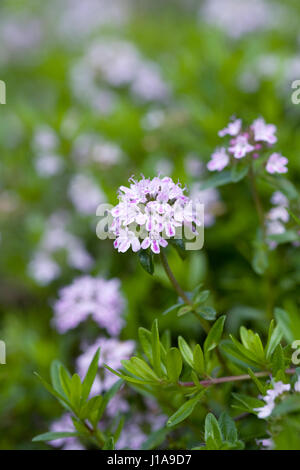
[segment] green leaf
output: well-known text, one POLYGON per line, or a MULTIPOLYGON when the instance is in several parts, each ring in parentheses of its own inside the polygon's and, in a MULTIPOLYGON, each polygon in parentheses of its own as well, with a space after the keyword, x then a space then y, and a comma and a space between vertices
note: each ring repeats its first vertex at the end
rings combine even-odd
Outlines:
POLYGON ((138 253, 140 263, 143 268, 148 274, 153 275, 154 271, 153 257, 150 251, 148 250, 140 250, 138 253))
POLYGON ((156 449, 161 446, 165 439, 169 431, 167 428, 164 427, 160 429, 151 433, 150 434, 147 439, 142 445, 141 449, 143 450, 147 450, 156 449))
POLYGON ((72 377, 71 382, 70 399, 71 403, 76 411, 79 412, 80 408, 80 404, 82 388, 81 380, 78 374, 74 374, 72 377))
POLYGON ((183 302, 179 303, 173 305, 162 313, 162 315, 166 315, 171 312, 176 310, 181 307, 182 307, 183 304, 181 303, 183 302))
POLYGON ((217 420, 213 414, 212 413, 208 413, 205 420, 205 440, 206 442, 210 441, 211 443, 215 444, 217 448, 221 447, 222 443, 222 434, 217 420))
POLYGON ((145 354, 150 362, 152 363, 153 359, 152 358, 152 335, 150 331, 142 327, 140 327, 138 331, 139 339, 140 343, 145 354))
POLYGON ((187 255, 186 253, 184 240, 180 239, 171 238, 170 240, 169 238, 169 243, 174 247, 178 254, 181 259, 184 260, 185 260, 187 255))
POLYGON ((77 432, 48 432, 35 436, 32 440, 33 442, 50 441, 64 438, 73 437, 77 437, 81 435, 77 432))
POLYGON ((205 290, 195 294, 193 300, 195 305, 197 306, 205 302, 208 298, 210 294, 210 292, 209 290, 205 290))
POLYGON ((268 267, 269 263, 268 258, 268 254, 266 246, 262 243, 258 244, 256 244, 254 251, 253 261, 252 262, 252 266, 255 272, 260 275, 263 275, 268 267))
POLYGON ((63 389, 66 396, 70 399, 71 391, 71 377, 69 373, 63 365, 60 365, 59 369, 59 373, 61 385, 63 389))
POLYGON ((51 363, 50 370, 51 380, 53 387, 56 391, 62 395, 65 395, 64 391, 61 385, 59 370, 62 364, 60 361, 56 360, 55 360, 51 363))
POLYGON ((225 171, 215 174, 203 182, 201 184, 200 190, 204 190, 210 188, 218 187, 229 183, 232 183, 232 178, 231 171, 225 171))
POLYGON ((287 210, 290 215, 297 224, 298 225, 300 226, 300 218, 295 215, 291 210, 287 208, 287 210))
POLYGON ((246 166, 242 163, 241 162, 237 162, 233 167, 231 171, 231 174, 232 182, 236 183, 240 181, 248 174, 249 170, 249 165, 246 165, 246 166))
POLYGON ((278 244, 291 243, 296 241, 300 241, 300 238, 298 233, 295 229, 295 231, 291 230, 286 230, 286 231, 280 234, 278 234, 268 235, 268 239, 269 239, 276 242, 278 244))
POLYGON ((82 400, 85 401, 88 397, 93 384, 97 374, 99 368, 100 348, 98 348, 91 362, 83 382, 82 387, 82 400))
MULTIPOLYGON (((197 396, 187 401, 169 418, 167 422, 167 427, 171 427, 176 425, 183 421, 184 420, 189 416, 190 416, 199 400, 200 400, 200 394, 197 395, 197 396)), ((205 392, 203 391, 202 391, 201 395, 205 392)))
POLYGON ((274 314, 277 322, 284 336, 288 343, 292 343, 295 339, 296 340, 300 338, 300 325, 299 314, 291 309, 289 311, 279 308, 275 308, 274 314))
POLYGON ((257 387, 259 391, 262 395, 265 395, 266 391, 266 387, 261 383, 250 368, 248 368, 248 372, 249 376, 250 376, 257 387))
POLYGON ((237 340, 231 335, 230 336, 229 334, 230 338, 234 344, 235 348, 239 351, 240 355, 240 358, 245 361, 250 360, 250 364, 252 364, 256 365, 259 363, 257 358, 255 354, 244 346, 237 340))
POLYGON ((193 360, 193 353, 191 349, 183 337, 179 336, 178 339, 178 344, 179 348, 184 360, 186 361, 188 365, 193 368, 194 367, 193 360))
POLYGON ((182 370, 182 358, 180 352, 177 348, 173 347, 174 348, 170 348, 167 352, 166 359, 166 363, 167 373, 168 377, 171 381, 176 383, 178 380, 182 370))
POLYGON ((122 415, 119 421, 118 425, 114 433, 114 441, 117 442, 120 436, 124 426, 125 421, 125 417, 123 416, 122 415))
POLYGON ((205 374, 205 365, 203 352, 200 345, 198 344, 197 344, 194 349, 193 356, 193 366, 195 370, 198 374, 203 375, 205 374))
POLYGON ((290 413, 300 412, 300 397, 298 393, 296 393, 296 394, 285 397, 285 399, 276 405, 273 411, 272 412, 272 417, 278 417, 285 416, 290 413))
POLYGON ((98 411, 97 420, 98 422, 101 418, 109 402, 118 392, 123 382, 122 380, 118 380, 103 396, 98 411))
POLYGON ((170 348, 171 344, 171 335, 170 330, 165 330, 161 338, 161 346, 166 350, 170 348))
POLYGON ((191 312, 193 308, 192 306, 185 305, 183 306, 178 310, 177 315, 179 317, 180 317, 186 314, 191 312))
POLYGON ((287 197, 290 200, 296 200, 299 198, 299 194, 292 182, 283 177, 277 175, 275 176, 268 175, 264 177, 264 178, 269 184, 283 192, 287 197))
POLYGON ((244 346, 247 350, 252 352, 257 359, 258 361, 262 361, 262 363, 265 359, 265 355, 263 346, 260 338, 258 334, 253 332, 252 330, 247 330, 243 325, 240 329, 240 334, 242 342, 244 346))
POLYGON ((155 373, 145 361, 137 357, 133 357, 129 360, 122 360, 121 362, 124 368, 129 372, 134 375, 143 379, 144 379, 155 381, 159 381, 158 377, 155 373))
POLYGON ((285 370, 285 365, 284 354, 282 348, 280 344, 278 344, 276 348, 272 357, 272 373, 275 378, 278 372, 284 372, 285 370))
POLYGON ((105 443, 102 450, 114 450, 114 439, 112 436, 108 438, 105 443))
POLYGON ((282 338, 283 334, 282 330, 278 324, 274 329, 274 320, 272 320, 270 326, 269 330, 268 339, 265 349, 266 358, 268 361, 271 357, 275 349, 280 342, 282 338))
POLYGON ((152 384, 153 382, 153 380, 144 380, 135 378, 121 373, 113 369, 106 364, 104 364, 104 367, 115 375, 124 380, 125 381, 140 385, 147 384, 152 384))
POLYGON ((153 366, 154 370, 158 377, 161 377, 161 358, 160 353, 161 349, 159 337, 158 323, 158 319, 155 319, 152 325, 151 334, 152 332, 152 346, 153 362, 153 366))
POLYGON ((234 408, 238 408, 243 411, 249 412, 254 414, 257 413, 253 411, 254 408, 258 408, 263 407, 265 403, 261 400, 245 395, 242 394, 232 393, 232 395, 235 399, 237 401, 238 405, 233 405, 234 408))
POLYGON ((209 321, 211 321, 215 320, 216 316, 216 311, 213 307, 207 306, 198 306, 200 307, 196 307, 196 313, 201 317, 209 321))
POLYGON ((57 398, 68 411, 73 411, 72 408, 72 407, 67 398, 58 392, 46 381, 36 372, 34 372, 34 373, 42 383, 45 388, 56 398, 57 398))
POLYGON ((72 421, 72 422, 76 430, 77 431, 81 434, 87 436, 89 435, 89 432, 86 427, 84 423, 80 421, 81 420, 74 416, 71 417, 72 421))
MULTIPOLYGON (((228 340, 224 340, 226 341, 222 341, 221 345, 220 345, 222 350, 231 361, 238 365, 241 369, 245 369, 245 371, 247 370, 249 366, 256 367, 257 367, 257 362, 252 360, 247 357, 242 353, 240 351, 237 347, 228 340)), ((237 340, 232 337, 231 336, 231 340, 234 340, 237 344, 238 345, 243 348, 243 347, 237 340)))
POLYGON ((101 405, 103 399, 101 395, 97 395, 97 396, 92 397, 89 401, 85 402, 81 408, 79 414, 80 419, 90 419, 92 422, 95 412, 98 412, 101 405))
POLYGON ((236 442, 238 438, 236 426, 234 421, 228 413, 224 411, 220 416, 218 420, 222 435, 224 440, 229 442, 232 443, 236 443, 236 442))
POLYGON ((210 330, 208 334, 204 343, 204 354, 206 355, 217 346, 222 336, 224 324, 226 318, 224 314, 223 316, 219 317, 210 330))

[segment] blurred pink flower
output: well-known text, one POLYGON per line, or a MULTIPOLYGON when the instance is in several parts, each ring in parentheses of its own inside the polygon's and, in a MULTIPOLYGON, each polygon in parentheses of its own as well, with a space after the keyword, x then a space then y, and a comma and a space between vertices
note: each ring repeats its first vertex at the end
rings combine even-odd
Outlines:
POLYGON ((110 335, 114 336, 119 334, 123 326, 123 321, 122 314, 124 307, 124 299, 120 291, 120 281, 116 279, 107 280, 102 278, 95 278, 91 276, 83 276, 74 280, 72 284, 61 289, 59 293, 59 298, 54 305, 54 313, 55 311, 54 324, 59 332, 63 333, 70 329, 75 328, 78 324, 87 319, 90 315, 99 326, 107 330, 110 335))
POLYGON ((232 140, 231 145, 228 149, 233 155, 236 159, 239 159, 245 157, 247 153, 252 152, 255 148, 254 146, 250 144, 248 140, 248 136, 244 134, 240 134, 236 138, 232 140))
POLYGON ((267 162, 266 169, 268 173, 272 174, 276 173, 283 174, 288 172, 288 168, 287 170, 286 166, 288 163, 288 159, 280 154, 278 153, 273 153, 269 158, 267 162))
POLYGON ((255 141, 264 141, 270 144, 273 144, 277 142, 277 138, 275 135, 275 133, 277 129, 275 125, 271 124, 266 124, 263 118, 261 118, 261 117, 257 119, 252 123, 251 128, 252 129, 254 133, 254 137, 255 141))
POLYGON ((228 165, 229 161, 229 157, 224 147, 220 147, 222 148, 216 150, 211 156, 211 160, 208 162, 207 167, 209 171, 213 171, 218 170, 216 171, 221 171, 228 165))
POLYGON ((228 123, 227 127, 226 127, 218 132, 219 137, 223 137, 228 134, 228 135, 235 136, 239 133, 241 129, 242 121, 241 119, 236 119, 233 121, 228 123))

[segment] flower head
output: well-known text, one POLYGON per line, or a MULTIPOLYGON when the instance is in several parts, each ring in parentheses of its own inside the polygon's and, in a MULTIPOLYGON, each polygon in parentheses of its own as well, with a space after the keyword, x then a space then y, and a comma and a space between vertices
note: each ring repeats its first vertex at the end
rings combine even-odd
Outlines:
POLYGON ((110 227, 110 231, 116 238, 113 246, 120 252, 125 252, 130 248, 135 252, 140 250, 150 248, 156 254, 160 252, 160 248, 168 245, 167 239, 176 236, 176 229, 186 225, 191 226, 196 225, 200 226, 202 222, 195 212, 192 201, 184 193, 185 189, 182 188, 179 183, 175 184, 170 177, 155 177, 152 179, 143 177, 140 181, 130 180, 131 183, 129 187, 121 186, 119 190, 119 203, 110 211, 113 219, 110 227))
MULTIPOLYGON (((231 137, 228 146, 224 146, 218 149, 212 154, 211 159, 207 165, 208 171, 221 171, 232 162, 236 159, 246 159, 249 163, 249 159, 258 159, 264 151, 277 142, 277 138, 275 134, 277 130, 275 124, 267 124, 262 117, 258 117, 249 127, 242 127, 242 119, 234 119, 223 129, 218 133, 220 137, 224 137, 228 135, 231 137)), ((286 167, 289 160, 278 153, 273 153, 268 159, 265 170, 269 173, 285 173, 288 171, 286 167)))
POLYGON ((254 146, 249 143, 247 134, 241 134, 236 137, 236 138, 232 140, 231 146, 228 148, 229 152, 233 154, 234 158, 239 159, 245 157, 247 153, 251 152, 256 149, 255 148, 254 146))
POLYGON ((95 322, 97 322, 101 327, 106 329, 110 335, 114 336, 119 334, 123 325, 123 320, 121 316, 124 308, 124 300, 120 292, 120 281, 117 279, 106 280, 102 278, 95 278, 87 275, 75 279, 72 284, 60 290, 59 299, 55 302, 54 307, 55 314, 54 323, 57 329, 62 333, 70 329, 74 328, 80 323, 85 320, 91 315, 95 322))
POLYGON ((275 135, 276 130, 277 130, 275 125, 271 124, 266 124, 263 118, 262 119, 261 117, 257 119, 252 123, 251 128, 252 129, 254 133, 254 137, 255 141, 263 141, 268 143, 272 145, 273 144, 277 142, 277 138, 275 135))
POLYGON ((218 132, 218 134, 220 137, 224 137, 226 135, 235 136, 239 133, 241 129, 242 121, 241 119, 235 119, 227 125, 228 126, 218 132))
POLYGON ((221 147, 214 152, 211 157, 211 160, 208 162, 207 167, 209 171, 215 171, 213 170, 221 171, 228 165, 230 160, 225 148, 221 147))
POLYGON ((287 170, 286 166, 288 163, 288 159, 280 154, 278 153, 273 153, 269 158, 266 167, 267 172, 271 174, 278 173, 282 174, 288 172, 288 168, 287 170))

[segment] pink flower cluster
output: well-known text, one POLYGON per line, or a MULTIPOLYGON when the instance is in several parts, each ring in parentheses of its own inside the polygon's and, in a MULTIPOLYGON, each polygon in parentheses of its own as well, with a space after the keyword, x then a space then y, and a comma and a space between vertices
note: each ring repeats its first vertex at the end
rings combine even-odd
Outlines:
POLYGON ((184 194, 185 188, 181 187, 180 183, 175 184, 170 177, 166 177, 162 178, 158 176, 152 179, 143 177, 140 181, 130 180, 130 187, 121 186, 119 190, 119 203, 110 211, 113 218, 112 223, 110 227, 110 231, 116 238, 113 246, 120 252, 126 252, 130 247, 135 253, 141 249, 147 249, 150 247, 154 254, 160 253, 160 248, 168 245, 167 239, 175 237, 177 228, 184 226, 193 227, 193 223, 198 227, 201 223, 200 219, 195 212, 193 201, 184 194))
MULTIPOLYGON (((230 136, 229 146, 216 149, 207 165, 208 171, 221 171, 230 164, 231 158, 239 160, 248 157, 255 159, 259 158, 261 151, 269 148, 277 142, 276 131, 276 126, 272 124, 266 124, 263 118, 259 117, 247 128, 243 129, 241 119, 234 119, 223 129, 218 133, 220 137, 230 136)), ((275 152, 270 155, 266 164, 266 171, 271 174, 280 173, 285 173, 289 170, 285 166, 289 163, 287 158, 275 152)))
POLYGON ((123 321, 122 314, 124 307, 124 300, 120 290, 120 281, 117 279, 106 280, 102 278, 96 278, 86 275, 75 279, 72 284, 61 289, 59 294, 59 298, 54 305, 54 313, 55 311, 54 323, 59 332, 63 333, 70 329, 74 328, 80 323, 85 320, 91 315, 94 320, 101 327, 105 329, 111 336, 115 336, 119 334, 123 326, 123 321))

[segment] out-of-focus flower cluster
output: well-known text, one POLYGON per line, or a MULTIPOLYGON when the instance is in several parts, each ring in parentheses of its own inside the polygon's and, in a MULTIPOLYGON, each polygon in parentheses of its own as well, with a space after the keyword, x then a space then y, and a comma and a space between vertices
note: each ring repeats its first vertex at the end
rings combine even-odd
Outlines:
POLYGON ((177 228, 180 228, 185 225, 192 227, 194 225, 199 226, 202 222, 194 210, 194 202, 184 194, 185 189, 179 183, 175 184, 170 177, 154 177, 153 179, 147 178, 142 178, 139 182, 131 178, 130 187, 121 186, 119 190, 119 203, 111 211, 113 220, 110 226, 110 232, 117 238, 114 242, 114 247, 120 252, 126 252, 130 247, 135 253, 141 249, 147 249, 150 247, 154 254, 160 253, 160 248, 168 245, 167 239, 175 237, 177 228))
MULTIPOLYGON (((266 231, 267 235, 274 235, 281 234, 285 232, 285 226, 284 224, 288 222, 290 218, 287 208, 289 204, 287 197, 282 193, 280 191, 276 191, 271 198, 271 202, 273 206, 267 215, 266 220, 266 231)), ((275 241, 269 241, 270 248, 276 248, 277 244, 275 241)))
POLYGON ((61 273, 61 269, 60 265, 55 258, 55 255, 61 252, 65 252, 67 264, 73 268, 77 269, 84 272, 90 269, 93 264, 93 259, 84 246, 82 240, 67 230, 68 218, 68 213, 61 211, 53 214, 49 219, 46 225, 45 232, 39 244, 38 248, 29 264, 28 269, 29 274, 39 285, 46 285, 59 277, 61 273))
MULTIPOLYGON (((266 215, 265 225, 266 227, 266 236, 279 235, 284 234, 287 230, 287 225, 291 218, 289 212, 289 208, 290 204, 288 199, 281 191, 276 191, 271 198, 271 202, 273 206, 270 210, 266 215)), ((277 241, 269 238, 267 241, 270 249, 275 249, 277 246, 277 241)), ((300 235, 300 231, 298 229, 299 241, 295 232, 296 239, 291 240, 293 246, 299 246, 300 235)))
MULTIPOLYGON (((259 117, 247 128, 242 128, 242 119, 233 119, 228 125, 218 133, 220 137, 230 136, 229 145, 216 149, 207 165, 208 171, 221 171, 236 159, 239 160, 246 158, 257 159, 263 155, 261 154, 277 142, 276 131, 276 126, 272 124, 266 124, 263 118, 259 117)), ((288 159, 275 151, 268 158, 265 168, 269 174, 286 173, 288 170, 286 166, 288 163, 288 159)))
POLYGON ((236 39, 246 34, 259 30, 268 29, 278 23, 279 15, 278 5, 272 4, 264 0, 206 0, 200 9, 200 19, 208 23, 216 26, 222 29, 231 37, 236 39))
POLYGON ((90 106, 105 114, 112 112, 116 103, 117 98, 114 91, 109 88, 118 89, 128 87, 131 94, 135 99, 143 103, 154 102, 164 102, 170 97, 170 89, 161 76, 161 72, 157 64, 143 58, 134 45, 128 42, 114 39, 107 39, 100 41, 98 40, 90 45, 85 55, 80 61, 76 63, 71 72, 71 87, 75 95, 79 101, 90 104, 90 106))
POLYGON ((74 141, 72 151, 73 161, 81 167, 90 164, 95 164, 102 169, 110 168, 115 165, 120 164, 124 157, 122 149, 114 142, 111 142, 95 133, 82 133, 74 141))
POLYGON ((34 164, 38 175, 44 178, 50 177, 55 175, 61 171, 63 167, 63 161, 58 151, 58 145, 59 143, 58 138, 54 130, 49 126, 39 126, 36 128, 32 144, 33 152, 35 156, 34 164))
POLYGON ((124 300, 120 292, 120 281, 117 279, 106 280, 102 278, 87 276, 83 276, 74 280, 72 284, 61 289, 59 295, 59 299, 55 302, 54 307, 55 316, 54 321, 55 325, 60 332, 63 333, 70 329, 74 328, 80 323, 87 319, 90 314, 93 319, 98 325, 107 330, 110 335, 115 336, 119 334, 123 325, 123 320, 121 316, 124 308, 124 300))

